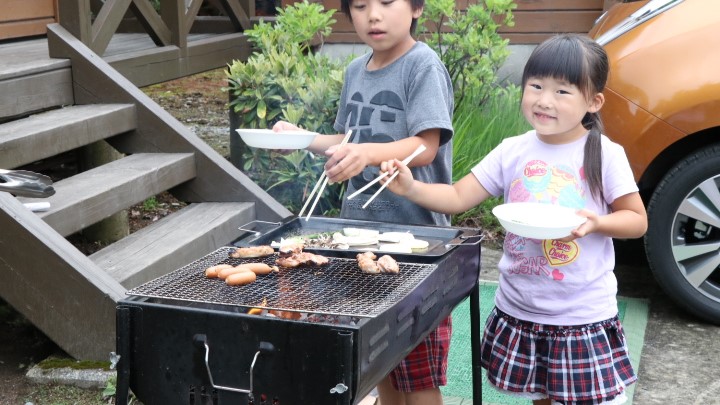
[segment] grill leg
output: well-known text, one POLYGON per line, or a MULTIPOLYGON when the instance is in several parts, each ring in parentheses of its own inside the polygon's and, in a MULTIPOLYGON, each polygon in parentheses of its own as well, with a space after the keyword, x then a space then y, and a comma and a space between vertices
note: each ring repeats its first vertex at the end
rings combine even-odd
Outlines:
POLYGON ((116 321, 117 336, 116 341, 117 349, 117 353, 120 357, 117 366, 116 399, 116 405, 128 405, 129 386, 130 334, 129 330, 130 324, 130 308, 121 306, 117 308, 116 321))
POLYGON ((480 285, 478 282, 470 294, 470 316, 472 363, 473 397, 473 405, 482 405, 482 381, 480 360, 481 356, 480 350, 481 344, 481 333, 480 304, 480 285))

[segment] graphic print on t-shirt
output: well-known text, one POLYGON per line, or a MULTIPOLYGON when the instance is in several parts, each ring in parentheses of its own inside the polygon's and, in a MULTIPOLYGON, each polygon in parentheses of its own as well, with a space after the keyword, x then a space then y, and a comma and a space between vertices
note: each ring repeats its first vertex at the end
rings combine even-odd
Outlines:
MULTIPOLYGON (((396 141, 389 135, 380 131, 373 132, 374 127, 373 123, 379 121, 386 124, 381 128, 387 128, 387 124, 394 123, 404 110, 402 100, 396 93, 389 91, 380 91, 366 103, 360 92, 353 94, 347 106, 350 117, 350 126, 355 131, 357 143, 386 143, 396 141)), ((368 166, 358 175, 349 179, 355 189, 361 188, 379 175, 379 168, 374 166, 368 166)), ((381 185, 377 183, 362 193, 367 196, 374 194, 381 185)), ((404 125, 398 127, 403 129, 404 125)))
POLYGON ((577 176, 570 167, 563 165, 552 166, 541 160, 532 160, 525 164, 522 177, 513 181, 509 193, 509 201, 514 202, 523 202, 532 201, 552 204, 579 209, 584 207, 584 201, 585 191, 583 187, 584 174, 582 168, 577 176))
MULTIPOLYGON (((539 202, 579 209, 584 207, 585 188, 583 188, 584 174, 582 167, 576 174, 571 167, 564 165, 552 165, 540 160, 531 160, 523 166, 522 177, 512 180, 508 194, 509 202, 539 202)), ((551 277, 557 281, 562 281, 565 275, 560 268, 574 262, 581 252, 579 246, 575 241, 563 242, 556 240, 546 240, 540 241, 530 240, 513 235, 507 239, 504 248, 515 258, 514 264, 510 269, 510 273, 524 274, 551 277), (535 244, 540 243, 540 250, 543 256, 532 257, 534 249, 527 249, 526 244, 535 244)))

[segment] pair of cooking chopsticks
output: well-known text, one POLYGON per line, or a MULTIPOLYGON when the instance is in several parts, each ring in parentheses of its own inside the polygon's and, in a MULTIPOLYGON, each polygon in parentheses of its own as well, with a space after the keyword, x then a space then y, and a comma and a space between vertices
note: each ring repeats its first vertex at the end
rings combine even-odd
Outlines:
MULTIPOLYGON (((351 199, 355 197, 367 189, 387 176, 389 172, 384 172, 378 177, 359 189, 346 198, 351 199)), ((364 209, 376 198, 399 173, 397 170, 375 193, 370 199, 368 199, 362 207, 364 209)), ((426 150, 425 144, 421 144, 412 154, 405 158, 402 162, 403 164, 408 165, 413 159, 426 150)))
MULTIPOLYGON (((312 199, 315 195, 315 199, 310 209, 306 218, 306 221, 308 221, 320 198, 328 182, 328 179, 325 171, 323 169, 323 172, 313 188, 299 214, 298 213, 298 217, 302 217, 303 214, 309 203, 312 199), (319 187, 319 192, 316 193, 318 190, 319 187)), ((340 144, 340 147, 348 143, 353 133, 352 129, 350 129, 345 136, 340 144)))

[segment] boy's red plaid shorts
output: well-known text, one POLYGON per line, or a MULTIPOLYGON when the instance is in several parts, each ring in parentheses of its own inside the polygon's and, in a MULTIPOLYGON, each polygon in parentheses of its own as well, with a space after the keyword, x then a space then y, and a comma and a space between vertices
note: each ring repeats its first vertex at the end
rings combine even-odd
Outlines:
POLYGON ((400 363, 390 374, 392 384, 395 389, 402 392, 413 392, 440 387, 447 384, 447 363, 453 326, 449 315, 412 351, 400 363))

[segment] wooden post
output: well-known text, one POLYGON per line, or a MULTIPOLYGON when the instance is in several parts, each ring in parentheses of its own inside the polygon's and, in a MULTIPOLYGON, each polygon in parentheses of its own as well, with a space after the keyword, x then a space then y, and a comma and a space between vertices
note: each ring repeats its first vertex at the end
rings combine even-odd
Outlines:
POLYGON ((187 31, 185 25, 186 0, 160 0, 161 16, 162 19, 170 31, 171 35, 171 43, 177 46, 181 49, 185 49, 187 45, 187 39, 186 35, 187 31))
MULTIPOLYGON (((99 222, 84 229, 82 233, 87 240, 96 241, 100 242, 105 245, 115 242, 129 235, 130 228, 127 210, 122 210, 99 222)), ((104 141, 99 141, 81 148, 79 156, 79 165, 84 171, 116 160, 124 156, 104 141)))
POLYGON ((90 0, 58 0, 58 13, 60 25, 86 45, 90 45, 92 40, 92 32, 91 19, 92 13, 90 4, 90 0))

